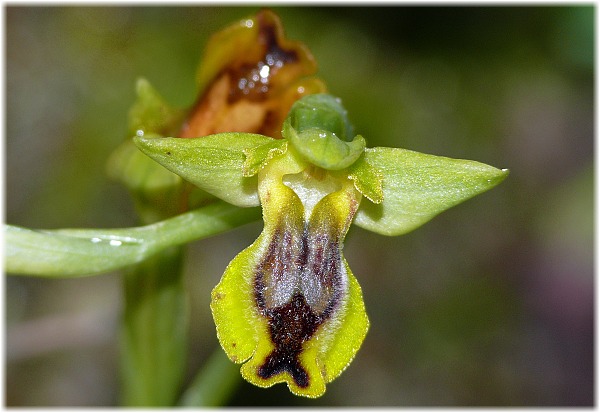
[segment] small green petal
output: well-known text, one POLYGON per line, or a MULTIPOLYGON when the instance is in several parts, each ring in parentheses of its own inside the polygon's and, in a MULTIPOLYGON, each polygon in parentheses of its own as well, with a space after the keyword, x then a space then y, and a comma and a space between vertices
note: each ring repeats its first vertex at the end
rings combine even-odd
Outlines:
POLYGON ((266 163, 276 155, 282 155, 287 149, 287 140, 277 140, 273 139, 272 141, 260 146, 243 150, 246 157, 243 168, 243 175, 246 177, 250 177, 256 175, 262 167, 264 167, 266 163))
POLYGON ((403 149, 379 147, 365 150, 365 160, 383 174, 383 202, 377 205, 371 202, 363 201, 354 221, 360 227, 385 235, 400 235, 413 230, 443 211, 478 194, 489 190, 504 180, 508 174, 508 170, 501 170, 479 162, 449 158, 419 153, 403 149))
POLYGON ((382 202, 384 197, 383 190, 383 176, 380 171, 379 171, 366 161, 364 155, 350 167, 350 171, 349 178, 353 180, 355 186, 358 191, 373 203, 378 204, 382 202))
POLYGON ((245 158, 245 151, 271 142, 273 140, 262 135, 243 133, 223 133, 204 137, 184 139, 180 138, 164 138, 152 136, 134 137, 134 141, 140 150, 166 168, 209 193, 237 206, 243 207, 259 205, 256 177, 247 177, 243 174, 245 158))

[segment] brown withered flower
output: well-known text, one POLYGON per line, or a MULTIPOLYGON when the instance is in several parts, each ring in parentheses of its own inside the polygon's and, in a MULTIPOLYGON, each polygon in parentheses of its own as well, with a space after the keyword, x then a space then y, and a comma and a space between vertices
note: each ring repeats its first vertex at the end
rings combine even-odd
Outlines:
POLYGON ((179 136, 185 138, 197 137, 224 132, 238 132, 257 133, 276 138, 281 138, 281 129, 283 122, 293 103, 304 95, 325 92, 326 88, 323 82, 313 76, 317 70, 316 62, 310 52, 302 43, 285 39, 280 19, 270 10, 262 10, 253 18, 244 19, 213 36, 208 43, 205 56, 199 69, 197 79, 202 92, 181 129, 179 136))

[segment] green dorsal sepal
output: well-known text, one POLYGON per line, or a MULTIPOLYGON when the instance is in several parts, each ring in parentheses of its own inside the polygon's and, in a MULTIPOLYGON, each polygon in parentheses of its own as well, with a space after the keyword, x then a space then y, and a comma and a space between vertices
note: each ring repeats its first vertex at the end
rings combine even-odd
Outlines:
POLYGON ((297 151, 308 161, 322 168, 329 170, 340 170, 348 167, 354 163, 364 151, 366 144, 365 139, 359 135, 350 140, 353 135, 353 129, 348 120, 347 113, 338 99, 326 94, 315 94, 306 96, 294 104, 283 126, 282 135, 289 140, 297 151))

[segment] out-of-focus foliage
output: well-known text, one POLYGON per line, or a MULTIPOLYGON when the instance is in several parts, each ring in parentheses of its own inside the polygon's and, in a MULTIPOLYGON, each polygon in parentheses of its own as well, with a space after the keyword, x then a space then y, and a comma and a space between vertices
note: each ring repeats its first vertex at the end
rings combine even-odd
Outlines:
MULTIPOLYGON (((265 390, 242 384, 231 403, 239 405, 437 406, 442 405, 591 405, 593 401, 593 61, 594 10, 592 6, 556 7, 493 7, 277 8, 289 38, 301 40, 313 53, 330 92, 342 98, 358 133, 369 138, 368 146, 390 146, 457 158, 472 159, 512 170, 509 180, 494 190, 442 214, 413 233, 389 239, 354 227, 346 241, 345 254, 362 286, 372 328, 352 366, 316 401, 291 397, 284 385, 265 390)), ((188 107, 196 97, 195 70, 208 36, 234 20, 254 14, 258 8, 6 7, 6 218, 9 223, 34 228, 135 226, 133 208, 125 189, 105 176, 106 159, 127 133, 127 111, 135 98, 135 80, 142 75, 174 106, 188 107)), ((6 401, 9 406, 113 405, 117 400, 116 321, 120 311, 119 278, 110 275, 78 280, 6 279, 6 401)), ((209 310, 210 293, 231 258, 258 235, 261 226, 257 224, 192 244, 187 256, 186 285, 192 295, 189 381, 218 344, 209 310)))

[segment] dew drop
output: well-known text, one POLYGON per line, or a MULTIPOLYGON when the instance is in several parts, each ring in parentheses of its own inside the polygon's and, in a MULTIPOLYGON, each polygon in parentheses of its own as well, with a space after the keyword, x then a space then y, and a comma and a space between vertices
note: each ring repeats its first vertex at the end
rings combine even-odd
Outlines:
POLYGON ((263 65, 259 72, 259 73, 262 78, 268 78, 270 71, 270 67, 267 65, 263 65))

